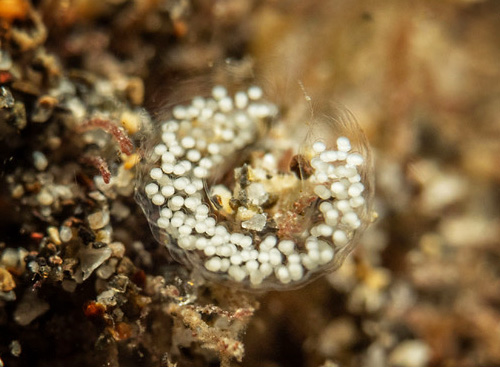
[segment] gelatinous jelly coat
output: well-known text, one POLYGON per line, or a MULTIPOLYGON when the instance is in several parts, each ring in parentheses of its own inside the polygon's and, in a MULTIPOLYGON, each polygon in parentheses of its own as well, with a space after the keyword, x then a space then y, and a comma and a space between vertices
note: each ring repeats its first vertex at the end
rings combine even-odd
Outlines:
POLYGON ((340 265, 369 221, 371 213, 371 194, 369 153, 362 133, 354 122, 341 116, 315 116, 301 125, 306 129, 292 129, 292 123, 280 116, 277 106, 264 100, 261 88, 254 86, 230 96, 225 87, 215 86, 210 97, 194 97, 188 104, 175 106, 171 112, 171 118, 159 123, 157 133, 149 140, 142 166, 142 176, 136 190, 136 197, 147 216, 156 237, 180 261, 189 266, 197 266, 207 278, 255 289, 286 289, 296 287, 340 265))

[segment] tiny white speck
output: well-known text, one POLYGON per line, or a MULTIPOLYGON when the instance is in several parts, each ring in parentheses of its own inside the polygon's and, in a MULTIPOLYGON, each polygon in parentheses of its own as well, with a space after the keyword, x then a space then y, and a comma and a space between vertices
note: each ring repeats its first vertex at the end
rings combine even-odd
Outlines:
POLYGON ((339 137, 337 140, 337 147, 340 152, 349 152, 351 149, 351 145, 350 140, 346 137, 339 137))
POLYGON ((346 234, 344 231, 340 230, 336 230, 333 235, 333 241, 334 241, 336 245, 342 246, 348 243, 348 239, 346 234))
POLYGON ((145 186, 145 191, 148 196, 151 196, 155 194, 159 191, 159 188, 157 184, 153 183, 150 183, 145 186))
POLYGON ((323 142, 317 141, 319 142, 315 142, 312 147, 313 151, 318 154, 326 150, 326 146, 323 142))
POLYGON ((220 270, 221 266, 221 259, 218 257, 213 257, 211 258, 205 262, 205 268, 210 271, 213 272, 217 272, 220 270))
POLYGON ((283 240, 278 244, 278 248, 283 254, 288 255, 294 252, 295 243, 293 241, 289 240, 283 240))
POLYGON ((251 86, 248 90, 248 94, 249 98, 253 100, 257 100, 261 98, 263 94, 263 92, 261 88, 257 86, 251 86))
POLYGON ((175 189, 174 187, 170 185, 166 185, 161 188, 161 194, 166 198, 170 197, 171 196, 175 193, 175 189))
POLYGON ((153 204, 159 206, 164 204, 165 202, 165 197, 163 195, 159 194, 155 194, 152 198, 151 200, 153 204))
POLYGON ((364 160, 364 159, 360 154, 356 153, 353 153, 348 155, 346 160, 348 164, 356 166, 363 164, 364 160))
POLYGON ((215 86, 212 90, 212 95, 214 99, 219 100, 223 98, 227 95, 227 91, 225 87, 221 86, 215 86))
POLYGON ((155 180, 156 180, 160 179, 163 175, 163 173, 161 169, 159 168, 152 168, 150 172, 150 177, 155 180))

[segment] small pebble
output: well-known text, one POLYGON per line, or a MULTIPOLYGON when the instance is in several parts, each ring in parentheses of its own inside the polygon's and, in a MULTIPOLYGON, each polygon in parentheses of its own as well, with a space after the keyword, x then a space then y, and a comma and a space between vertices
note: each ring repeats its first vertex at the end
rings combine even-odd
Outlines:
POLYGON ((35 168, 40 171, 44 171, 47 167, 48 165, 48 161, 46 157, 42 152, 38 151, 34 151, 33 154, 33 159, 35 168))
POLYGON ((96 230, 96 229, 100 229, 104 227, 108 224, 109 224, 110 218, 109 212, 107 210, 103 210, 92 214, 87 217, 89 224, 90 228, 96 230))

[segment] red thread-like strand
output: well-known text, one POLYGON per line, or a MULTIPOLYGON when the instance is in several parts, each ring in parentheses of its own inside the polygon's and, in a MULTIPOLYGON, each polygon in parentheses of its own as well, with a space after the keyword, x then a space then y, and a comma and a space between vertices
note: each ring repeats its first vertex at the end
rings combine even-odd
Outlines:
POLYGON ((134 146, 131 140, 127 135, 121 128, 111 121, 98 118, 94 118, 79 126, 78 130, 82 132, 94 129, 101 129, 105 131, 111 135, 118 143, 121 151, 127 155, 131 155, 133 151, 134 146))
POLYGON ((90 165, 98 169, 102 177, 104 182, 107 184, 109 184, 111 178, 111 174, 109 170, 107 162, 101 157, 97 156, 83 156, 81 159, 82 163, 90 165))

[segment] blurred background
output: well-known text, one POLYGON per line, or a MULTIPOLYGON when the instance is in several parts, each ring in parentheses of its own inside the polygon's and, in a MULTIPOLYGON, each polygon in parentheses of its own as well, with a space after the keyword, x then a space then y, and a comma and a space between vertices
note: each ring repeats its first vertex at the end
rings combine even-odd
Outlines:
MULTIPOLYGON (((162 113, 177 83, 188 77, 210 73, 213 65, 229 59, 240 68, 253 70, 257 78, 273 81, 282 106, 293 105, 298 97, 285 86, 301 81, 310 96, 341 104, 353 113, 372 146, 376 187, 374 205, 378 217, 340 269, 298 290, 245 296, 255 311, 232 336, 244 345, 244 358, 219 356, 224 365, 261 366, 381 366, 419 367, 430 366, 500 366, 500 2, 493 0, 398 1, 358 0, 297 1, 201 0, 94 0, 41 1, 0 0, 0 83, 11 89, 15 99, 24 105, 24 115, 0 115, 1 127, 4 188, 0 205, 2 250, 23 247, 35 257, 41 257, 40 242, 32 241, 34 231, 47 237, 46 226, 61 226, 63 215, 45 221, 33 214, 36 205, 12 194, 33 150, 46 150, 48 159, 63 168, 62 145, 50 146, 50 137, 60 137, 63 145, 71 141, 69 124, 49 117, 41 124, 35 115, 41 96, 63 87, 52 81, 64 77, 76 84, 84 82, 93 93, 76 92, 72 98, 82 101, 80 110, 58 96, 52 107, 73 115, 101 109, 144 115, 143 106, 153 120, 162 113)), ((34 327, 10 320, 23 291, 34 287, 33 268, 20 266, 16 273, 3 262, 0 283, 11 277, 16 295, 18 300, 2 300, 0 355, 6 366, 63 365, 70 354, 41 352, 28 329, 42 336, 48 325, 65 325, 62 320, 54 321, 66 306, 81 309, 101 288, 91 285, 73 303, 57 309, 49 299, 50 309, 34 327), (12 351, 13 339, 26 348, 17 357, 12 351)), ((211 343, 195 337, 189 345, 170 337, 152 342, 155 322, 169 335, 176 334, 172 329, 188 322, 158 321, 163 315, 152 311, 147 318, 129 314, 127 323, 141 323, 143 331, 124 338, 113 335, 115 357, 91 357, 115 366, 219 365, 218 359, 199 351, 211 343)), ((140 231, 129 233, 120 226, 146 226, 129 193, 119 199, 129 208, 130 218, 121 222, 113 218, 114 234, 124 244, 125 255, 145 276, 144 290, 165 264, 144 261, 144 248, 165 259, 169 256, 140 231)), ((85 365, 90 360, 79 355, 90 349, 110 324, 92 321, 94 330, 88 339, 69 349, 62 338, 50 347, 72 350, 76 365, 85 365)), ((225 292, 197 290, 197 299, 225 308, 219 296, 225 292)), ((57 301, 61 295, 61 278, 44 288, 57 301)), ((8 109, 6 91, 2 90, 0 109, 8 109)), ((84 330, 89 315, 76 323, 84 330)), ((175 320, 180 311, 169 311, 167 316, 175 320)), ((114 160, 116 153, 103 153, 104 158, 114 160)), ((142 137, 128 131, 137 143, 142 137)), ((208 327, 222 327, 204 319, 208 327)), ((71 252, 62 250, 63 261, 71 252)))

